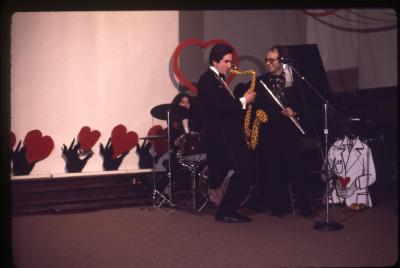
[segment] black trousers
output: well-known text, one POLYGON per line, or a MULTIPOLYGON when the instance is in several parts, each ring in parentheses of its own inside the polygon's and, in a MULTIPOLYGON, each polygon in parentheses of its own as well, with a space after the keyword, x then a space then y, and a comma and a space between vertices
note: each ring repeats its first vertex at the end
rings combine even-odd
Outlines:
POLYGON ((249 193, 251 184, 255 179, 255 166, 252 160, 250 153, 245 144, 243 139, 243 142, 237 143, 233 146, 225 146, 227 170, 232 170, 235 172, 231 178, 226 192, 217 211, 217 215, 232 216, 239 207, 241 203, 246 197, 249 193))
POLYGON ((216 215, 233 216, 235 212, 240 206, 241 202, 245 199, 248 194, 250 189, 249 184, 247 180, 239 176, 234 174, 230 179, 229 185, 225 194, 221 202, 219 207, 218 207, 216 215))

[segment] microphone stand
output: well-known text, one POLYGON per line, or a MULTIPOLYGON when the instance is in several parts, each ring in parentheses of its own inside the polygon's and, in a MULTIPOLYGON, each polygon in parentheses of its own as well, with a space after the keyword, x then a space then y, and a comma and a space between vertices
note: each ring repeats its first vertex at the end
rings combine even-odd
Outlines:
POLYGON ((324 170, 326 185, 326 216, 324 221, 319 221, 315 222, 313 229, 323 231, 331 231, 343 229, 344 226, 340 223, 330 220, 329 213, 329 188, 330 182, 328 168, 329 164, 328 157, 328 136, 329 132, 328 125, 328 108, 330 108, 334 113, 334 109, 328 102, 316 89, 312 84, 308 82, 302 74, 291 64, 292 70, 299 76, 301 80, 305 82, 312 91, 320 98, 323 103, 324 113, 324 131, 323 129, 324 137, 325 154, 324 165, 324 170))

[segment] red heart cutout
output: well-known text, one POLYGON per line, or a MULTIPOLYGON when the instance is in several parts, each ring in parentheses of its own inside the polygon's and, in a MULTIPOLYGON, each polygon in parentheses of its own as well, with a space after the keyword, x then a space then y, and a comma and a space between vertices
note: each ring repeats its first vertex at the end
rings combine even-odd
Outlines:
POLYGON ((28 164, 42 160, 49 156, 54 147, 54 143, 51 137, 49 136, 42 136, 42 134, 40 130, 33 130, 29 132, 28 132, 24 140, 24 145, 26 149, 26 159, 27 157, 28 164))
POLYGON ((163 130, 162 126, 160 125, 155 125, 149 129, 148 132, 148 136, 159 135, 161 135, 163 130))
POLYGON ((16 137, 14 133, 12 131, 10 134, 10 148, 12 149, 14 146, 16 142, 16 137))
POLYGON ((160 156, 167 152, 168 150, 168 145, 167 134, 168 136, 167 130, 168 132, 167 128, 165 128, 163 129, 161 125, 156 125, 152 127, 151 127, 148 132, 148 136, 159 135, 163 135, 166 137, 154 140, 154 150, 156 154, 156 155, 160 156))
POLYGON ((121 124, 115 127, 112 131, 111 137, 111 141, 113 148, 113 159, 114 159, 121 154, 129 151, 133 148, 138 144, 138 137, 137 133, 133 131, 127 132, 127 128, 123 125, 121 124))
MULTIPOLYGON (((181 52, 187 47, 192 45, 196 45, 205 48, 220 43, 226 44, 233 47, 230 43, 224 40, 220 39, 213 39, 205 42, 199 39, 191 38, 193 39, 188 39, 180 43, 179 45, 175 50, 172 57, 173 69, 176 76, 182 84, 189 89, 195 94, 197 95, 197 87, 190 82, 190 81, 186 79, 179 67, 179 60, 181 52)), ((238 66, 238 58, 235 48, 233 54, 233 62, 238 66)), ((229 75, 226 80, 228 84, 234 79, 235 75, 229 75)))
POLYGON ((350 177, 344 177, 346 178, 340 177, 339 176, 338 180, 342 188, 345 188, 349 182, 350 181, 350 177))
POLYGON ((78 140, 81 148, 83 152, 88 152, 94 145, 98 140, 101 134, 100 133, 98 130, 95 130, 91 131, 90 127, 86 126, 80 130, 80 131, 78 135, 78 140))

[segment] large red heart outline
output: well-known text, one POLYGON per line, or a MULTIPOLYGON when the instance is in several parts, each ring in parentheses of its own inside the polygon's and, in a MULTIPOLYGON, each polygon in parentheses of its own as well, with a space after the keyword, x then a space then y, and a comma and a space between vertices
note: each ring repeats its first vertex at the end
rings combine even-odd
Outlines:
POLYGON ((26 157, 28 164, 30 164, 44 159, 49 156, 54 147, 54 143, 51 137, 49 136, 42 136, 42 134, 40 130, 31 130, 33 131, 29 131, 25 137, 24 141, 24 145, 26 149, 26 157))
POLYGON ((83 152, 88 152, 94 145, 98 140, 99 139, 101 134, 100 133, 98 130, 93 130, 93 132, 89 126, 85 126, 83 127, 82 127, 78 135, 78 141, 83 152))
MULTIPOLYGON (((188 39, 180 43, 173 53, 172 59, 173 69, 176 76, 179 80, 181 84, 189 89, 197 96, 197 87, 190 82, 184 75, 182 71, 179 66, 179 61, 182 51, 189 46, 194 45, 204 48, 215 45, 215 44, 220 43, 226 44, 234 48, 228 41, 221 39, 213 39, 205 42, 199 39, 193 38, 192 39, 188 39)), ((236 50, 234 49, 233 54, 233 62, 238 66, 238 58, 236 50)), ((235 75, 229 75, 226 80, 228 84, 234 79, 235 75)))
POLYGON ((113 148, 113 159, 114 159, 121 154, 129 151, 133 148, 138 144, 138 137, 137 133, 133 131, 127 132, 127 128, 123 125, 121 124, 115 127, 112 131, 111 137, 111 141, 113 148))
POLYGON ((344 177, 346 178, 340 177, 339 176, 338 180, 342 188, 345 188, 348 184, 350 181, 350 177, 344 177))

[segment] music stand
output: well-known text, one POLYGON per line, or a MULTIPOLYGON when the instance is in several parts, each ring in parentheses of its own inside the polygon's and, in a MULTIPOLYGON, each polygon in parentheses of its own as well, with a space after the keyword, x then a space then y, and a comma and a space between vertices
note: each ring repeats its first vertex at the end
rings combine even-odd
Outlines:
POLYGON ((159 195, 158 204, 154 204, 155 207, 159 207, 166 203, 171 206, 176 207, 172 201, 172 183, 171 160, 171 138, 170 129, 172 125, 170 120, 180 120, 186 117, 188 117, 186 109, 181 106, 173 104, 163 104, 156 106, 151 109, 151 115, 156 118, 162 120, 167 120, 168 152, 168 170, 167 174, 168 178, 168 189, 170 190, 169 194, 169 198, 162 193, 156 190, 153 193, 153 200, 157 194, 159 195))

